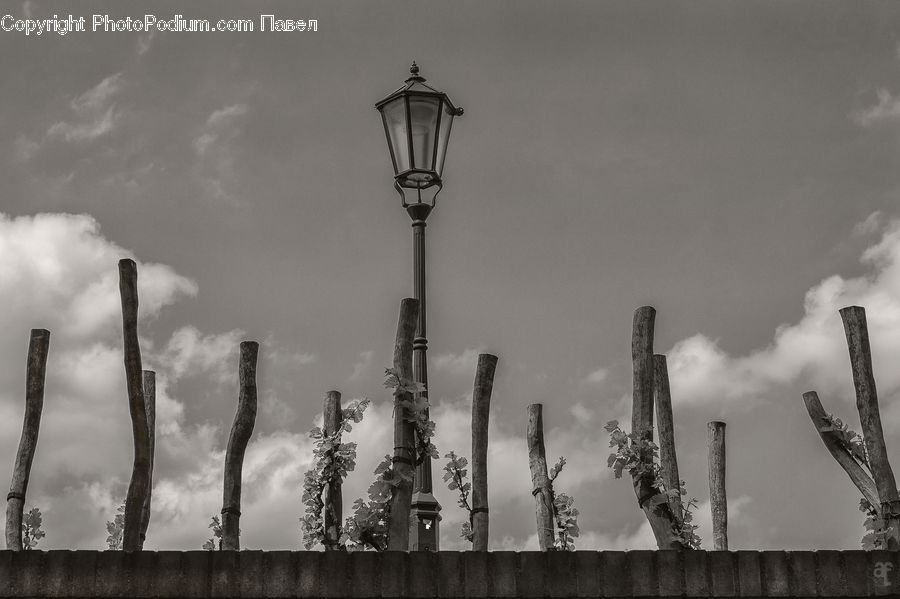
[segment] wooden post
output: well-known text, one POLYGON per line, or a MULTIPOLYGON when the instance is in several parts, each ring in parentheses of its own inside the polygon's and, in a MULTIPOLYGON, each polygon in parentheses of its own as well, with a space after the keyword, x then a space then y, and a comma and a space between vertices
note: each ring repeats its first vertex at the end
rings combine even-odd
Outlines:
MULTIPOLYGON (((398 388, 395 394, 394 427, 394 453, 392 461, 395 477, 400 479, 399 483, 392 488, 390 519, 388 530, 388 550, 397 551, 409 551, 409 520, 413 488, 413 480, 415 464, 415 424, 409 410, 404 404, 414 401, 413 394, 398 388)), ((393 366, 401 381, 413 381, 412 361, 413 343, 419 311, 419 303, 417 299, 406 298, 401 301, 400 313, 393 357, 393 366)))
POLYGON ((826 421, 827 416, 815 391, 810 391, 803 394, 803 399, 810 417, 824 444, 836 461, 845 471, 866 500, 876 509, 880 511, 880 503, 874 481, 859 462, 842 443, 832 428, 826 421))
POLYGON ((140 536, 142 546, 145 540, 150 518, 153 472, 155 449, 155 420, 156 398, 155 371, 143 370, 143 390, 147 415, 149 437, 150 469, 150 473, 147 491, 145 501, 142 508, 141 529, 140 536))
POLYGON ((847 340, 861 426, 870 469, 872 473, 880 501, 880 513, 892 530, 888 540, 888 549, 900 549, 900 503, 895 478, 890 465, 884 439, 872 366, 865 310, 858 306, 850 306, 839 310, 847 340))
POLYGON ((554 547, 555 534, 553 500, 546 459, 543 433, 542 410, 542 404, 530 404, 527 408, 528 419, 527 426, 527 442, 530 468, 532 480, 532 493, 535 498, 536 522, 539 545, 541 551, 548 551, 554 547))
POLYGON ((241 501, 242 467, 245 451, 254 427, 257 409, 256 369, 259 343, 246 340, 240 344, 239 377, 239 401, 228 443, 225 462, 222 519, 222 531, 221 550, 240 550, 240 530, 239 525, 241 501))
POLYGON ((16 457, 7 503, 5 536, 7 549, 14 551, 22 551, 22 523, 25 498, 38 437, 42 411, 47 357, 49 348, 50 331, 42 329, 31 329, 26 368, 26 385, 25 408, 22 433, 16 457))
MULTIPOLYGON (((653 440, 654 377, 653 342, 656 310, 652 307, 644 306, 636 309, 633 320, 632 345, 633 378, 632 433, 644 443, 653 440)), ((646 473, 633 479, 634 488, 640 508, 644 511, 656 539, 659 549, 682 549, 683 545, 674 534, 675 519, 666 499, 660 504, 648 501, 659 493, 648 467, 646 473)), ((641 450, 641 458, 644 463, 652 462, 652 455, 649 451, 641 450)))
MULTIPOLYGON (((667 489, 672 490, 680 489, 680 478, 675 448, 673 416, 666 355, 657 354, 653 356, 654 372, 655 404, 658 428, 661 474, 667 489)), ((683 508, 680 495, 669 498, 669 505, 679 523, 683 518, 683 508)))
POLYGON ((141 356, 137 331, 138 301, 136 263, 129 259, 121 259, 119 263, 119 283, 123 317, 124 362, 134 445, 134 457, 132 474, 126 498, 124 519, 123 546, 124 551, 138 551, 142 549, 140 534, 142 525, 142 514, 150 482, 150 463, 149 430, 143 391, 141 356))
POLYGON ((710 498, 711 505, 714 551, 728 551, 727 524, 727 504, 725 480, 726 464, 725 435, 725 422, 711 420, 708 424, 708 459, 710 498))
MULTIPOLYGON (((342 512, 342 483, 340 479, 336 479, 324 487, 323 494, 323 504, 324 538, 323 543, 326 550, 339 550, 338 542, 340 537, 342 512)), ((326 436, 334 435, 341 426, 342 413, 340 392, 333 390, 326 393, 323 406, 324 418, 324 432, 326 436)))
POLYGON ((494 375, 498 360, 497 356, 489 354, 479 354, 474 384, 472 412, 472 511, 473 551, 488 551, 489 517, 487 483, 487 463, 489 416, 494 375))

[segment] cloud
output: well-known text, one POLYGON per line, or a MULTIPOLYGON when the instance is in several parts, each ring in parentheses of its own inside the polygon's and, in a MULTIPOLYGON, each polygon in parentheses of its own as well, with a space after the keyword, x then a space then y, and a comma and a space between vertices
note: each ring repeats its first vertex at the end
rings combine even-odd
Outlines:
POLYGON ((876 210, 869 215, 866 219, 857 223, 854 227, 852 232, 853 236, 862 237, 871 235, 877 232, 881 229, 883 220, 883 214, 880 210, 876 210))
POLYGON ((248 105, 239 103, 223 107, 212 112, 207 119, 201 132, 193 141, 193 146, 199 160, 197 168, 200 181, 206 193, 215 199, 235 200, 229 189, 234 178, 235 154, 233 145, 241 133, 240 120, 249 110, 248 105))
POLYGON ((352 372, 349 378, 352 380, 358 380, 367 372, 372 365, 374 356, 374 350, 366 350, 361 352, 360 352, 358 361, 354 363, 352 372))
POLYGON ((589 374, 585 377, 584 382, 588 384, 596 384, 603 383, 607 378, 609 374, 608 369, 604 368, 599 368, 589 374))
POLYGON ((887 89, 879 88, 876 93, 878 102, 875 105, 855 111, 851 116, 856 123, 866 128, 883 123, 891 123, 900 121, 900 96, 894 96, 887 89))
POLYGON ((116 73, 107 77, 95 86, 73 99, 70 103, 72 114, 69 120, 62 120, 51 125, 47 132, 47 138, 63 139, 68 142, 81 142, 90 141, 111 132, 118 120, 119 115, 112 101, 125 85, 121 73, 116 73))
MULTIPOLYGON (((777 395, 778 390, 790 384, 803 383, 831 394, 852 394, 851 382, 845 338, 838 310, 851 304, 866 307, 875 374, 887 405, 900 387, 900 373, 891 363, 900 352, 900 220, 893 220, 887 226, 880 240, 864 252, 861 259, 868 271, 862 276, 850 278, 832 275, 808 290, 804 302, 804 314, 798 323, 778 326, 770 346, 743 356, 732 356, 722 350, 717 341, 699 333, 676 343, 667 354, 674 405, 731 405, 746 409, 777 395)), ((870 231, 879 217, 871 216, 862 225, 870 231)))
POLYGON ((482 346, 472 348, 466 348, 459 354, 448 353, 435 355, 431 360, 432 367, 436 370, 459 375, 469 375, 474 376, 475 370, 477 365, 478 355, 485 352, 485 348, 482 346))

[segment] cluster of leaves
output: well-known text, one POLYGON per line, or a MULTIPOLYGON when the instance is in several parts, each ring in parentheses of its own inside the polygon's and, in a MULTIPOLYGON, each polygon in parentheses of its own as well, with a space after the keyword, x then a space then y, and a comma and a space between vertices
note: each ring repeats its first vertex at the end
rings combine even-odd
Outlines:
POLYGON ((836 416, 829 414, 823 418, 823 425, 818 429, 822 432, 831 432, 838 440, 859 463, 869 469, 869 465, 868 454, 862 436, 852 430, 836 416))
POLYGON ((36 507, 32 507, 28 512, 23 515, 22 528, 22 545, 25 550, 31 550, 36 546, 41 538, 45 537, 45 533, 42 529, 42 515, 40 509, 36 507))
POLYGON ((387 548, 392 489, 405 480, 397 470, 392 468, 391 455, 385 455, 374 471, 375 479, 368 489, 368 501, 357 498, 353 505, 354 513, 345 520, 339 544, 344 550, 357 551, 370 548, 380 552, 387 548))
POLYGON ((554 489, 553 483, 566 464, 566 457, 560 457, 549 473, 550 489, 557 532, 554 542, 554 549, 567 551, 575 551, 574 538, 579 536, 579 528, 577 522, 578 511, 574 506, 574 498, 564 493, 557 494, 554 489))
POLYGON ((223 532, 222 531, 222 526, 219 517, 215 515, 211 517, 211 522, 208 526, 213 532, 213 537, 208 539, 204 543, 201 548, 204 550, 213 551, 221 548, 223 532))
POLYGON ((112 521, 106 521, 106 527, 108 534, 106 541, 109 550, 122 550, 124 529, 124 519, 125 503, 123 502, 117 509, 117 513, 112 521))
MULTIPOLYGON (((871 474, 871 469, 863 437, 851 429, 839 418, 829 413, 823 419, 823 423, 819 428, 820 432, 830 432, 855 460, 871 474)), ((859 506, 860 511, 866 515, 864 525, 866 532, 860 542, 863 549, 867 550, 887 548, 887 539, 892 530, 887 520, 883 518, 878 506, 873 506, 867 499, 861 498, 859 506)))
POLYGON ((615 478, 621 478, 624 471, 628 471, 633 480, 648 479, 656 493, 645 502, 655 509, 668 504, 673 515, 673 532, 683 545, 692 549, 700 549, 701 539, 697 533, 698 525, 693 523, 693 517, 698 501, 693 497, 683 506, 682 515, 678 518, 678 509, 671 509, 687 494, 684 481, 680 481, 678 489, 669 489, 662 477, 659 461, 659 448, 652 440, 643 438, 633 433, 627 433, 620 428, 618 421, 614 420, 607 423, 604 428, 610 435, 610 447, 616 450, 608 457, 608 467, 613 468, 615 478))
POLYGON ((440 454, 431 441, 435 431, 435 423, 431 421, 428 414, 429 402, 424 384, 410 379, 402 378, 397 370, 393 368, 385 369, 385 379, 384 386, 393 390, 395 400, 394 409, 406 408, 404 418, 415 424, 416 442, 416 465, 420 464, 427 458, 438 459, 440 454), (412 399, 404 399, 407 392, 412 399))
POLYGON ((323 514, 324 506, 322 496, 326 487, 335 482, 342 481, 355 467, 357 443, 342 443, 342 434, 351 431, 353 424, 361 422, 365 411, 371 402, 367 399, 353 400, 347 408, 342 410, 340 424, 333 433, 327 434, 321 427, 315 427, 308 433, 314 442, 314 462, 310 470, 305 473, 303 486, 302 501, 305 507, 305 514, 300 520, 304 545, 308 550, 317 543, 324 543, 326 539, 323 514))
POLYGON ((459 492, 459 497, 457 501, 458 506, 466 510, 468 514, 468 520, 461 525, 460 536, 470 542, 474 542, 473 519, 473 509, 470 504, 468 498, 471 491, 471 483, 466 480, 467 474, 466 467, 468 463, 467 458, 457 455, 452 451, 443 456, 450 461, 444 466, 443 480, 451 491, 455 490, 459 492))

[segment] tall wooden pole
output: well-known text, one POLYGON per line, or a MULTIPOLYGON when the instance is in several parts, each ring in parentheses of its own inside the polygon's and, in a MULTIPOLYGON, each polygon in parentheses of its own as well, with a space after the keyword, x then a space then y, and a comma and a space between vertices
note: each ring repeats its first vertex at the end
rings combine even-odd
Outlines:
POLYGON ((132 474, 126 498, 124 519, 123 546, 124 551, 138 551, 142 549, 141 535, 142 515, 150 482, 150 460, 149 429, 143 391, 141 356, 137 331, 138 302, 137 279, 137 271, 135 261, 123 258, 119 263, 119 281, 123 320, 124 362, 134 445, 134 457, 132 474))
POLYGON ((142 382, 147 416, 149 439, 150 465, 150 476, 145 501, 142 508, 141 529, 140 536, 142 546, 145 541, 149 523, 151 510, 151 503, 153 472, 155 449, 155 424, 156 394, 155 371, 144 370, 142 382))
MULTIPOLYGON (((644 444, 653 440, 654 377, 653 343, 656 311, 652 306, 644 306, 636 309, 633 320, 632 341, 633 381, 632 434, 644 444)), ((674 534, 673 529, 677 523, 667 500, 658 505, 648 501, 659 493, 649 467, 644 474, 633 477, 633 484, 639 507, 644 511, 656 539, 659 549, 682 549, 683 545, 674 534)), ((653 461, 652 453, 645 447, 640 450, 640 459, 648 465, 653 461)))
MULTIPOLYGON (((661 473, 664 482, 668 490, 679 490, 681 486, 675 447, 673 415, 671 401, 671 396, 665 355, 655 354, 653 358, 654 370, 655 404, 657 416, 661 473)), ((679 523, 683 518, 683 508, 680 495, 669 498, 669 505, 679 523)))
POLYGON ((6 524, 5 533, 7 548, 14 551, 22 551, 22 523, 25 498, 38 437, 43 404, 47 355, 49 350, 50 332, 44 329, 31 329, 26 368, 26 387, 24 420, 9 492, 7 499, 6 524))
POLYGON ((240 529, 239 525, 241 502, 242 468, 245 451, 254 428, 257 411, 256 369, 259 343, 245 340, 240 345, 239 374, 239 401, 227 447, 225 464, 222 517, 222 550, 240 550, 240 529))
MULTIPOLYGON (((338 550, 342 513, 342 481, 338 478, 326 485, 323 491, 323 506, 324 538, 323 543, 326 550, 338 550)), ((324 415, 324 432, 326 436, 334 435, 341 426, 342 413, 340 392, 334 390, 326 392, 323 409, 324 415)))
POLYGON ((728 551, 727 522, 727 503, 725 477, 726 471, 725 422, 711 420, 708 424, 708 460, 710 497, 712 517, 714 551, 728 551))
POLYGON ((553 549, 555 536, 553 500, 546 459, 543 433, 542 404, 528 404, 527 440, 529 463, 532 480, 532 493, 535 498, 535 506, 537 534, 541 552, 553 549))
MULTIPOLYGON (((410 530, 409 518, 412 500, 413 482, 415 463, 415 427, 413 416, 405 405, 414 400, 413 394, 398 388, 395 394, 394 427, 394 452, 392 460, 394 472, 401 479, 400 483, 392 488, 390 519, 388 530, 388 550, 397 551, 408 551, 410 530)), ((400 313, 393 355, 393 366, 401 380, 413 380, 412 361, 413 340, 416 328, 419 306, 418 299, 406 298, 401 301, 400 313)))
POLYGON ((488 551, 489 520, 487 472, 488 435, 490 407, 494 376, 498 358, 490 354, 479 354, 474 385, 472 413, 472 478, 473 482, 472 499, 472 511, 473 551, 488 551))
POLYGON ((889 461, 884 438, 872 365, 865 309, 858 306, 849 306, 839 311, 843 323, 849 351, 851 366, 863 436, 870 467, 879 496, 881 516, 892 529, 887 541, 887 549, 900 549, 900 500, 894 475, 889 461))

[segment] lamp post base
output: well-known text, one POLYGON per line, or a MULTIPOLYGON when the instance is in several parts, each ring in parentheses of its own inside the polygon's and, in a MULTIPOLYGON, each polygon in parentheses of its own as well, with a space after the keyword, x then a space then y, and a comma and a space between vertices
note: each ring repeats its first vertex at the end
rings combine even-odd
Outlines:
POLYGON ((439 523, 441 519, 440 513, 441 507, 432 493, 418 491, 413 494, 411 508, 411 519, 409 539, 409 551, 439 551, 439 523))

